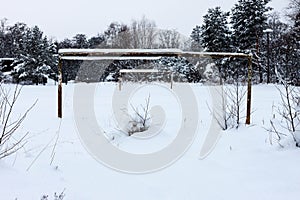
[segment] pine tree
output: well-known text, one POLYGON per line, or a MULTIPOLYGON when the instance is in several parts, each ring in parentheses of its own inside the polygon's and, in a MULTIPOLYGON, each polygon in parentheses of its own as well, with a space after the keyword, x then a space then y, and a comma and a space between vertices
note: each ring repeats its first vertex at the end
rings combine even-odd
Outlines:
POLYGON ((191 44, 192 42, 191 46, 192 50, 200 50, 201 48, 202 39, 201 36, 201 26, 197 25, 195 28, 194 27, 190 36, 192 41, 191 44))
MULTIPOLYGON (((47 37, 43 36, 43 32, 36 26, 32 28, 25 28, 21 30, 25 31, 18 35, 23 37, 19 38, 15 36, 17 35, 13 35, 18 43, 15 43, 15 47, 17 51, 16 58, 15 71, 11 74, 16 82, 35 83, 46 83, 48 78, 53 71, 51 69, 56 66, 56 59, 53 54, 56 53, 56 49, 50 41, 48 41, 47 37)), ((12 28, 13 32, 21 29, 13 29, 12 28)))
MULTIPOLYGON (((219 6, 215 8, 209 9, 207 14, 202 18, 204 18, 202 28, 201 26, 202 31, 201 35, 202 39, 202 45, 205 50, 211 52, 229 52, 231 51, 230 47, 231 43, 230 32, 227 19, 229 16, 229 12, 223 12, 219 6)), ((225 62, 229 59, 224 58, 222 59, 216 59, 215 64, 218 70, 219 75, 221 78, 220 80, 225 80, 229 77, 228 70, 228 64, 225 62)))
POLYGON ((236 51, 243 52, 256 51, 257 47, 258 40, 260 39, 263 34, 263 30, 267 27, 267 12, 271 9, 267 5, 271 0, 255 0, 257 1, 249 0, 239 0, 232 10, 231 21, 232 26, 233 30, 233 36, 235 43, 236 51))
POLYGON ((73 39, 73 48, 88 48, 89 44, 88 43, 87 38, 85 34, 78 34, 74 36, 73 39))
POLYGON ((88 41, 89 48, 97 48, 98 46, 98 49, 100 45, 104 43, 105 39, 104 35, 99 34, 96 36, 91 37, 88 41))
POLYGON ((278 13, 272 13, 269 18, 268 21, 267 25, 268 29, 272 30, 272 32, 266 33, 264 33, 264 34, 261 41, 261 59, 263 68, 267 68, 267 59, 269 59, 269 68, 270 68, 269 72, 270 82, 271 82, 275 83, 277 80, 275 72, 275 67, 282 75, 285 74, 285 62, 283 58, 285 51, 282 47, 286 46, 286 41, 284 41, 283 35, 287 33, 289 28, 289 26, 281 21, 278 13), (268 40, 268 35, 269 37, 269 43, 268 40))
POLYGON ((12 57, 17 58, 26 51, 26 45, 25 45, 27 37, 27 33, 29 30, 30 29, 26 24, 22 23, 17 23, 11 27, 8 28, 7 39, 9 43, 9 47, 7 48, 8 54, 12 57))
POLYGON ((300 59, 299 61, 300 53, 300 1, 298 0, 290 0, 290 12, 289 16, 293 23, 293 24, 287 36, 286 40, 289 41, 289 46, 288 44, 289 50, 289 57, 287 61, 287 67, 289 70, 289 78, 292 84, 300 85, 300 59))
POLYGON ((203 17, 204 19, 203 24, 201 28, 202 32, 201 30, 202 45, 206 51, 211 52, 228 52, 230 49, 230 33, 228 25, 227 19, 229 15, 229 12, 223 12, 220 7, 215 7, 217 8, 209 9, 207 14, 203 17))
MULTIPOLYGON (((272 9, 266 6, 271 0, 239 0, 237 4, 232 8, 231 22, 233 30, 233 42, 236 52, 250 53, 249 52, 254 54, 255 58, 254 63, 256 68, 254 68, 254 79, 259 79, 259 83, 263 81, 263 73, 262 68, 260 62, 260 48, 259 46, 260 40, 263 34, 263 30, 265 30, 267 26, 267 12, 272 9)), ((247 68, 243 67, 240 74, 245 74, 247 68)), ((246 63, 240 63, 241 66, 246 66, 246 63)))

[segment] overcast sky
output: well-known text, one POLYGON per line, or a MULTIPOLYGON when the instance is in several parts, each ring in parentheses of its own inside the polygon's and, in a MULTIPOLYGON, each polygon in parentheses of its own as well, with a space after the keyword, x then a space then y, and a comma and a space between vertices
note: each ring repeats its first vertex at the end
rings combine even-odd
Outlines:
MULTIPOLYGON (((132 19, 139 19, 144 15, 149 19, 154 20, 159 28, 168 28, 175 29, 185 35, 189 36, 194 26, 202 23, 202 15, 206 14, 208 8, 219 6, 225 11, 229 11, 238 0, 148 0, 146 1, 140 0, 51 0, 46 1, 40 0, 0 0, 1 9, 0 14, 0 19, 7 18, 10 25, 19 22, 23 22, 31 26, 38 25, 45 34, 60 40, 73 37, 76 33, 83 33, 90 37, 98 33, 102 33, 111 22, 115 21, 129 24, 132 19)), ((288 5, 288 0, 274 0, 270 5, 280 12, 288 5)))

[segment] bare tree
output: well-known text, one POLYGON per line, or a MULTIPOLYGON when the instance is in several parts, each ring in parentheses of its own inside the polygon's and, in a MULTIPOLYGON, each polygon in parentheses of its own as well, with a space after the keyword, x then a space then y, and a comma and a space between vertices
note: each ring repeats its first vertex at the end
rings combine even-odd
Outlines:
POLYGON ((141 20, 133 20, 130 29, 131 29, 132 43, 132 47, 135 48, 140 48, 147 49, 153 48, 155 47, 156 33, 156 26, 155 22, 148 19, 144 16, 143 16, 141 20))
POLYGON ((162 30, 158 32, 159 40, 159 48, 179 48, 181 46, 180 41, 180 34, 175 30, 162 30))
POLYGON ((15 137, 15 133, 25 119, 30 110, 31 110, 36 103, 36 102, 28 109, 27 109, 25 113, 18 118, 17 119, 13 119, 13 110, 20 94, 21 90, 21 89, 17 84, 13 92, 12 96, 10 96, 10 90, 5 88, 1 85, 0 86, 0 141, 0 159, 1 159, 15 153, 16 152, 24 146, 25 144, 24 140, 27 135, 27 134, 24 135, 20 137, 19 138, 15 137))
POLYGON ((132 37, 130 29, 126 29, 126 30, 119 33, 114 39, 113 43, 113 47, 116 48, 128 49, 132 48, 133 44, 132 46, 132 37))
POLYGON ((0 32, 4 32, 6 29, 6 27, 8 19, 6 18, 2 18, 4 19, 0 19, 0 32))
POLYGON ((130 49, 134 48, 139 49, 137 48, 144 49, 149 49, 157 47, 157 34, 155 22, 148 19, 144 16, 143 17, 143 18, 139 20, 132 20, 132 22, 130 26, 129 26, 115 22, 110 25, 108 29, 105 33, 105 35, 107 39, 107 45, 106 46, 113 48, 123 48, 130 49))
POLYGON ((291 20, 295 21, 295 20, 298 14, 298 18, 300 14, 300 0, 289 0, 289 4, 287 8, 287 11, 286 16, 290 18, 291 20))

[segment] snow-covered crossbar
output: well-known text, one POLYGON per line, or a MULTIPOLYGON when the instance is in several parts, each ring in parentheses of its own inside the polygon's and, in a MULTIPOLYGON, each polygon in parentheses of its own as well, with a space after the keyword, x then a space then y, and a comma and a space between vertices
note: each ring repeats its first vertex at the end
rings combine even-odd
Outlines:
POLYGON ((0 62, 3 61, 14 61, 16 59, 14 58, 0 58, 0 62))
POLYGON ((214 58, 219 57, 243 57, 247 58, 253 56, 250 54, 239 53, 219 52, 197 52, 183 51, 179 49, 60 49, 58 53, 61 57, 61 59, 66 59, 71 60, 71 58, 75 60, 100 59, 104 60, 106 59, 110 60, 121 59, 116 57, 121 57, 130 58, 132 57, 138 60, 144 59, 148 59, 152 57, 172 56, 191 57, 210 57, 214 58))
POLYGON ((118 72, 121 73, 157 73, 160 72, 156 69, 122 69, 118 72))
MULTIPOLYGON (((59 61, 58 65, 59 73, 58 99, 58 117, 61 118, 62 116, 62 64, 61 60, 154 60, 159 59, 162 57, 175 57, 197 58, 206 57, 213 58, 236 57, 248 59, 248 80, 247 103, 246 124, 250 124, 251 104, 251 93, 252 71, 252 55, 250 54, 239 53, 219 52, 199 52, 183 51, 179 49, 61 49, 58 51, 59 57, 59 61)), ((136 74, 139 71, 135 71, 136 74)))

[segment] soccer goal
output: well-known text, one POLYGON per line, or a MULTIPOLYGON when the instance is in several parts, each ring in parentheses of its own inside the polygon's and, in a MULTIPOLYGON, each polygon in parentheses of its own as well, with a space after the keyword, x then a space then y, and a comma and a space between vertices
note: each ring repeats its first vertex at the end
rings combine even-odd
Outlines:
MULTIPOLYGON (((58 117, 62 119, 62 70, 63 72, 62 60, 88 60, 92 61, 97 60, 157 60, 163 57, 174 57, 197 58, 226 58, 224 57, 233 58, 244 58, 248 60, 247 94, 246 120, 246 124, 250 124, 251 106, 251 95, 252 73, 252 54, 237 53, 219 52, 195 52, 183 51, 179 49, 61 49, 58 51, 59 57, 58 67, 59 73, 58 96, 58 117)), ((120 69, 119 74, 121 75, 125 73, 156 73, 159 71, 156 69, 120 69)), ((173 86, 173 76, 172 72, 168 72, 171 74, 171 89, 173 86)), ((119 79, 119 87, 121 90, 121 82, 123 81, 119 79)))

